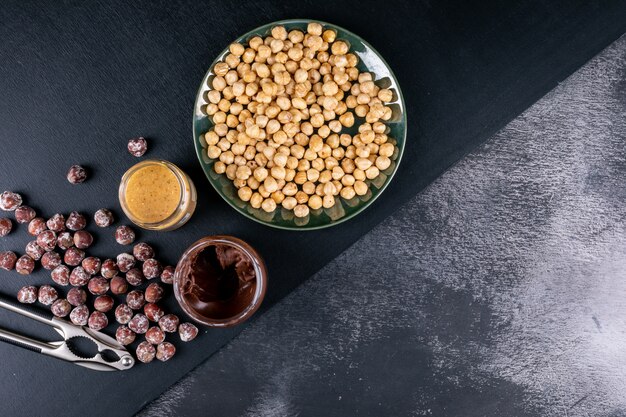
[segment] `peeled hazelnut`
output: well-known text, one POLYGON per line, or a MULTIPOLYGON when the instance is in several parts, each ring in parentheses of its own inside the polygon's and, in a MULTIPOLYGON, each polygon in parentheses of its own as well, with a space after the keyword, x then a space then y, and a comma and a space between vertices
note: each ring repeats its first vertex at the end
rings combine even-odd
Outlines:
POLYGON ((13 211, 17 209, 22 203, 22 198, 20 194, 9 191, 4 191, 0 196, 0 209, 6 211, 13 211))
POLYGON ((118 295, 125 294, 128 290, 128 283, 124 277, 118 276, 116 276, 111 279, 110 284, 110 289, 113 294, 118 295))
POLYGON ((67 180, 72 184, 78 184, 84 182, 87 178, 87 173, 84 167, 78 165, 74 165, 70 167, 70 168, 67 174, 67 180))
POLYGON ((89 247, 90 247, 93 242, 93 236, 88 232, 84 230, 79 230, 74 233, 74 238, 73 236, 74 244, 75 246, 80 249, 85 249, 89 247))
POLYGON ((157 283, 153 283, 149 284, 145 291, 145 300, 150 303, 155 303, 159 301, 160 301, 163 296, 164 291, 162 287, 157 283))
POLYGON ((111 225, 114 221, 114 217, 111 211, 107 209, 103 208, 104 209, 99 209, 94 215, 94 220, 95 224, 99 227, 107 227, 111 225))

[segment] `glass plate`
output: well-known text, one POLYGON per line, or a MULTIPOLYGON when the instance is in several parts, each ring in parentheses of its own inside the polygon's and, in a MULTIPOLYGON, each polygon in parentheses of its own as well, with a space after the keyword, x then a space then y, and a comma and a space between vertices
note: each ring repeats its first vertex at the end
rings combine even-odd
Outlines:
MULTIPOLYGON (((335 206, 329 209, 322 208, 310 211, 309 216, 302 218, 295 217, 292 211, 284 209, 279 205, 274 212, 268 213, 260 209, 253 208, 250 204, 239 199, 234 184, 223 174, 217 174, 213 169, 214 161, 207 156, 207 146, 203 135, 214 125, 204 111, 207 102, 207 97, 214 74, 211 70, 217 62, 223 59, 229 52, 228 47, 217 57, 204 77, 198 91, 194 107, 193 122, 194 144, 199 161, 210 183, 215 189, 236 211, 253 220, 272 227, 291 230, 313 230, 333 226, 355 217, 380 196, 394 176, 402 157, 406 139, 406 116, 404 100, 397 79, 385 61, 374 48, 358 36, 336 25, 308 19, 295 19, 273 22, 259 27, 245 34, 234 41, 245 45, 249 39, 255 36, 265 37, 270 34, 271 28, 282 24, 287 30, 298 29, 305 32, 309 22, 319 22, 326 29, 336 30, 337 38, 349 42, 351 52, 359 58, 358 70, 362 72, 372 72, 378 86, 392 90, 394 94, 394 102, 386 104, 392 108, 392 118, 386 122, 390 139, 396 146, 391 165, 373 180, 366 180, 369 186, 367 194, 346 200, 337 195, 335 206)), ((356 134, 356 128, 345 129, 341 133, 356 134)), ((355 127, 362 122, 361 118, 356 117, 355 127)))

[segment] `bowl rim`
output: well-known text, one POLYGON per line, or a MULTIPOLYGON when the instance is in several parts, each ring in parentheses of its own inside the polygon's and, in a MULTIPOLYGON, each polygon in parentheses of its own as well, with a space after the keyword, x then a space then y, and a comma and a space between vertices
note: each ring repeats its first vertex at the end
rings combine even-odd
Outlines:
POLYGON ((228 51, 228 45, 220 52, 212 62, 202 78, 200 85, 196 93, 193 109, 192 122, 192 132, 196 156, 208 181, 220 197, 237 212, 249 219, 261 224, 278 229, 293 231, 310 231, 323 229, 338 225, 356 217, 372 205, 383 193, 392 181, 401 163, 405 148, 408 128, 406 105, 399 82, 390 65, 374 47, 360 36, 338 25, 316 19, 294 18, 275 21, 257 27, 236 38, 232 42, 247 38, 254 35, 258 32, 277 25, 286 24, 306 24, 315 22, 332 29, 338 29, 360 40, 360 42, 376 54, 386 67, 397 88, 398 100, 401 104, 402 112, 400 123, 404 124, 404 131, 402 139, 402 146, 398 148, 399 152, 395 162, 395 167, 385 182, 379 189, 378 193, 355 212, 336 221, 314 226, 286 226, 259 219, 236 205, 214 184, 206 171, 200 150, 202 146, 199 142, 200 132, 196 132, 196 110, 203 91, 204 85, 218 59, 228 51))

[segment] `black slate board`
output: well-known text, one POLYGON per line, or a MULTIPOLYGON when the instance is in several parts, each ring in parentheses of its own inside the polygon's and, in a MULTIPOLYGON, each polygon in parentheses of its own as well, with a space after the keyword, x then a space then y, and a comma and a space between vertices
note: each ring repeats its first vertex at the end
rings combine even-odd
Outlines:
MULTIPOLYGON (((326 3, 302 1, 288 5, 281 2, 123 2, 12 2, 0 4, 0 167, 0 188, 17 190, 46 215, 75 209, 90 213, 105 205, 120 213, 116 200, 118 180, 125 169, 136 161, 123 150, 127 138, 139 134, 152 138, 149 157, 167 158, 190 173, 200 191, 198 212, 184 229, 165 234, 142 232, 140 238, 154 244, 167 262, 174 263, 183 248, 203 235, 221 233, 233 234, 249 241, 265 255, 270 271, 270 286, 264 309, 276 302, 487 137, 626 30, 626 5, 560 1, 544 4, 540 1, 504 2, 334 2, 326 3), (239 34, 267 22, 292 17, 308 17, 333 22, 363 36, 387 59, 402 85, 409 112, 409 132, 405 157, 397 176, 382 198, 358 218, 332 229, 317 232, 297 233, 269 229, 237 215, 210 189, 196 161, 191 140, 191 111, 197 85, 216 53, 239 34), (90 182, 73 188, 63 178, 69 164, 84 163, 93 170, 90 182)), ((237 334, 242 328, 207 331, 196 343, 180 346, 179 356, 169 363, 140 366, 123 373, 95 373, 0 343, 3 415, 130 415, 237 334)), ((27 278, 3 272, 0 287, 1 293, 12 294, 25 282, 45 282, 48 275, 41 271, 27 278)), ((41 337, 51 333, 0 313, 0 324, 41 337)), ((21 249, 27 240, 22 228, 0 242, 1 249, 21 249)), ((110 236, 102 236, 94 248, 94 254, 104 256, 120 252, 110 236)))

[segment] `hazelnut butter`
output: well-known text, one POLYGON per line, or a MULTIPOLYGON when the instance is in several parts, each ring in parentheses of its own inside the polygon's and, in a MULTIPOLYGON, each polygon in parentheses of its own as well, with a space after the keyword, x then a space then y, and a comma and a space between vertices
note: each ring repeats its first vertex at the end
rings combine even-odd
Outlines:
POLYGON ((173 230, 183 225, 191 217, 196 205, 196 191, 194 185, 186 174, 171 162, 156 160, 147 160, 135 165, 128 170, 122 179, 119 193, 120 203, 125 213, 131 221, 141 227, 152 230, 173 230))
POLYGON ((196 320, 210 326, 226 327, 240 323, 253 314, 261 303, 267 282, 265 265, 257 252, 243 241, 229 236, 217 236, 202 239, 190 247, 183 255, 176 269, 174 281, 175 294, 183 309, 196 320))

